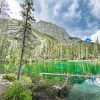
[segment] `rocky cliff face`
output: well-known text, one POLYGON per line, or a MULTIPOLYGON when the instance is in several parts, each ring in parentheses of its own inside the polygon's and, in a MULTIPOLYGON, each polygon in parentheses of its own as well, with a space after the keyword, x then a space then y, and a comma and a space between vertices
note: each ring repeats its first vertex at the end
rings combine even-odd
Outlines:
MULTIPOLYGON (((18 40, 20 42, 21 39, 22 41, 21 33, 21 29, 20 22, 16 20, 1 19, 0 19, 0 38, 1 38, 6 35, 9 42, 10 42, 11 46, 15 46, 13 45, 17 46, 15 45, 19 43, 17 42, 16 44, 16 40, 18 40)), ((28 43, 29 44, 34 47, 34 45, 41 43, 40 42, 37 36, 35 35, 33 35, 29 37, 29 39, 26 38, 26 40, 28 43), (30 42, 29 40, 30 38, 30 42)))
POLYGON ((76 43, 82 40, 80 39, 75 37, 71 37, 66 31, 65 29, 61 27, 56 25, 57 24, 51 24, 53 23, 42 21, 38 21, 40 22, 36 22, 32 23, 33 27, 34 28, 38 30, 39 31, 51 36, 60 41, 66 43, 73 43, 71 44, 76 43))
MULTIPOLYGON (((32 24, 33 28, 40 32, 44 33, 56 39, 61 42, 69 44, 73 44, 77 43, 81 41, 82 40, 76 37, 72 37, 67 33, 65 29, 61 27, 56 25, 57 24, 53 24, 48 22, 42 21, 38 21, 40 22, 33 22, 32 24)), ((16 20, 9 20, 11 21, 4 19, 0 19, 0 34, 6 34, 4 33, 8 34, 11 33, 9 34, 14 33, 21 28, 19 26, 18 24, 20 23, 16 20)))
POLYGON ((14 32, 15 30, 15 32, 19 29, 18 22, 19 21, 5 19, 0 19, 0 34, 8 34, 12 32, 13 31, 14 32))

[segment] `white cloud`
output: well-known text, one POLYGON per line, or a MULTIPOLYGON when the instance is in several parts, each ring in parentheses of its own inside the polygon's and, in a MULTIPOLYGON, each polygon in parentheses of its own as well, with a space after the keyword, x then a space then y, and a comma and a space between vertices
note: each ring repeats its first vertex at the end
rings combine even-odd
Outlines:
POLYGON ((48 21, 51 22, 55 22, 56 18, 60 17, 62 14, 62 18, 61 19, 66 21, 71 20, 73 20, 75 18, 79 19, 77 21, 81 19, 81 10, 79 10, 79 5, 80 7, 79 2, 81 0, 37 0, 39 1, 35 0, 35 7, 36 5, 35 9, 36 7, 35 16, 37 21, 42 20, 48 21))
POLYGON ((38 2, 38 6, 37 4, 36 7, 39 6, 40 7, 40 11, 39 12, 35 11, 35 14, 36 20, 40 20, 51 21, 52 20, 52 16, 50 15, 54 14, 49 11, 53 8, 49 8, 49 3, 53 3, 51 1, 47 0, 37 0, 39 1, 35 0, 35 3, 38 2))
POLYGON ((66 0, 37 0, 39 1, 35 0, 35 4, 36 8, 35 6, 36 9, 35 14, 36 20, 39 20, 37 21, 42 20, 49 21, 50 22, 51 21, 52 22, 54 17, 58 14, 58 11, 62 5, 62 3, 66 0), (37 9, 38 10, 40 11, 38 13, 37 9), (39 8, 40 9, 38 9, 38 8, 39 8))
MULTIPOLYGON (((55 16, 59 15, 59 11, 65 2, 66 3, 70 1, 66 0, 58 0, 55 5, 53 11, 54 12, 54 16, 55 16)), ((66 5, 67 7, 67 4, 66 5)))
POLYGON ((86 25, 86 26, 88 29, 97 30, 99 28, 99 24, 98 24, 97 20, 91 20, 91 17, 89 16, 85 17, 84 17, 86 25))
POLYGON ((90 36, 90 33, 93 31, 91 30, 85 29, 81 29, 78 27, 73 27, 75 28, 69 27, 68 26, 66 30, 70 33, 70 35, 73 37, 78 37, 82 39, 83 40, 90 36))
POLYGON ((22 19, 21 15, 20 17, 21 8, 18 2, 16 1, 18 0, 6 0, 9 6, 10 10, 11 14, 10 12, 10 17, 13 18, 18 19, 22 19))
POLYGON ((93 42, 96 42, 98 38, 100 44, 100 30, 99 30, 95 32, 96 33, 92 35, 91 38, 93 42))
POLYGON ((80 20, 81 16, 81 11, 77 11, 77 10, 79 7, 79 0, 73 0, 70 2, 72 2, 70 6, 69 7, 68 11, 65 12, 64 15, 65 18, 71 18, 71 19, 75 18, 79 18, 80 20))
POLYGON ((62 3, 58 1, 56 5, 54 7, 54 14, 55 16, 58 15, 58 11, 60 10, 62 3))
POLYGON ((39 0, 40 2, 41 11, 40 16, 41 20, 45 20, 48 21, 49 19, 48 6, 47 1, 45 0, 39 0))
POLYGON ((89 0, 89 4, 88 4, 91 10, 92 10, 92 14, 97 18, 100 19, 100 0, 89 0))

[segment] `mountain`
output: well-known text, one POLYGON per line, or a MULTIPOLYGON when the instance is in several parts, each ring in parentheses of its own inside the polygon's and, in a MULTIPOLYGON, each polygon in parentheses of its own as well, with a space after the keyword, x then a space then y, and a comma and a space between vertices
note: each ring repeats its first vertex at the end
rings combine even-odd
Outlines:
MULTIPOLYGON (((61 27, 56 25, 57 24, 51 24, 53 23, 42 21, 38 21, 40 22, 34 22, 32 23, 33 29, 38 31, 38 34, 40 31, 40 34, 44 33, 44 35, 47 35, 46 38, 48 37, 53 39, 54 41, 54 39, 58 40, 58 41, 63 43, 66 44, 75 44, 80 42, 82 40, 76 37, 72 37, 67 33, 65 29, 61 27)), ((18 36, 19 35, 15 33, 20 29, 20 21, 16 20, 0 19, 0 34, 9 34, 10 41, 12 41, 13 37, 14 39, 16 35, 16 39, 18 36)), ((35 33, 33 38, 32 36, 31 39, 32 44, 40 44, 38 43, 42 41, 38 38, 40 37, 35 36, 37 35, 35 33)))
POLYGON ((79 42, 82 40, 76 37, 72 37, 67 33, 65 29, 61 27, 56 25, 57 24, 51 24, 53 23, 43 21, 41 20, 42 21, 32 23, 33 27, 34 28, 40 32, 42 32, 53 37, 58 40, 62 42, 71 44, 72 42, 72 44, 75 43, 79 42))
MULTIPOLYGON (((43 33, 48 36, 53 38, 54 39, 58 40, 60 42, 67 44, 75 44, 81 41, 82 40, 76 37, 72 37, 67 33, 65 29, 61 27, 56 25, 57 24, 51 24, 53 23, 42 21, 38 21, 40 22, 33 22, 32 25, 33 29, 37 30, 39 32, 41 33, 39 34, 43 33)), ((20 28, 19 25, 20 21, 16 20, 1 19, 0 20, 0 34, 5 34, 5 33, 10 35, 12 38, 11 34, 12 35, 11 33, 13 33, 13 34, 17 32, 20 28)), ((35 42, 35 44, 39 42, 39 37, 36 36, 36 34, 33 34, 37 37, 34 38, 33 36, 33 43, 34 41, 33 45, 35 42)), ((17 37, 17 34, 16 35, 17 37)))

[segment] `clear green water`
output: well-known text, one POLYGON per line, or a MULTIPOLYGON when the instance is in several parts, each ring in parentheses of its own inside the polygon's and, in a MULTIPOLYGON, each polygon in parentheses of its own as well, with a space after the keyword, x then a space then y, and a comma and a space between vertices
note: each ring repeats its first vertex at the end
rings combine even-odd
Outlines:
POLYGON ((96 78, 96 80, 95 81, 89 80, 90 79, 84 80, 86 81, 81 84, 75 84, 70 91, 68 97, 66 97, 62 100, 100 100, 100 78, 96 78))
POLYGON ((26 64, 26 65, 23 66, 23 72, 26 73, 34 74, 43 73, 63 73, 78 74, 92 74, 97 75, 95 74, 100 74, 100 63, 88 62, 74 62, 60 61, 42 61, 38 62, 35 62, 31 65, 26 64))
MULTIPOLYGON (((88 74, 92 74, 97 75, 95 74, 100 74, 100 63, 90 62, 77 62, 61 61, 38 61, 40 62, 35 62, 30 65, 31 64, 27 64, 23 65, 22 70, 24 74, 29 74, 33 75, 36 74, 36 75, 40 73, 62 73, 77 74, 85 74, 83 75, 88 74)), ((17 69, 18 65, 12 64, 0 64, 0 71, 3 72, 3 71, 6 72, 15 72, 17 69)))

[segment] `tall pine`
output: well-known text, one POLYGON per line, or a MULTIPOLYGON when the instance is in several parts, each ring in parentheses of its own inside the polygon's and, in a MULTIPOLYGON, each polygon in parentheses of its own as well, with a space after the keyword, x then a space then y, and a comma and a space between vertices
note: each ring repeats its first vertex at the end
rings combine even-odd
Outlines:
POLYGON ((18 68, 18 72, 17 79, 19 80, 20 79, 22 66, 24 62, 23 58, 24 58, 25 49, 27 40, 29 40, 30 36, 30 35, 32 32, 31 24, 30 23, 31 21, 35 21, 33 12, 34 12, 33 4, 33 0, 24 0, 22 4, 21 3, 22 11, 23 20, 22 27, 22 31, 21 29, 22 33, 21 31, 22 35, 21 33, 22 37, 22 41, 21 50, 20 60, 18 68))

